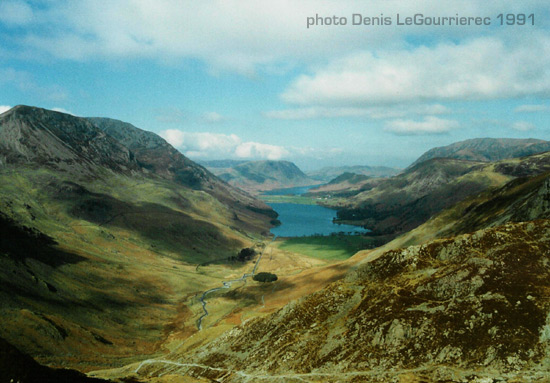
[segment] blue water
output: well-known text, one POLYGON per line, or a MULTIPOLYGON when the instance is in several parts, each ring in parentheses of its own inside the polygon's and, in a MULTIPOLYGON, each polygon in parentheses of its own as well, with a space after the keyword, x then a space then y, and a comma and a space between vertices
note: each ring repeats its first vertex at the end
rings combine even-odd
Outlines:
POLYGON ((309 186, 305 186, 288 188, 280 189, 276 189, 268 191, 261 193, 264 195, 299 195, 307 193, 309 189, 320 186, 321 185, 311 185, 309 186))
POLYGON ((278 219, 281 221, 281 225, 270 230, 272 234, 282 237, 296 237, 318 235, 329 235, 332 233, 344 232, 347 234, 354 234, 357 232, 365 232, 369 231, 358 226, 334 224, 332 220, 336 215, 336 211, 331 209, 316 205, 307 205, 284 203, 268 203, 279 215, 278 219))

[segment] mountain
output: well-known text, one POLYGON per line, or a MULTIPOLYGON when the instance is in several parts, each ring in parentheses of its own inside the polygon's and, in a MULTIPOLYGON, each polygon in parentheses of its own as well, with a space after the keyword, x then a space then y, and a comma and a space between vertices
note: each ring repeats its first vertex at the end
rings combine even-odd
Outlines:
POLYGON ((396 175, 402 170, 400 169, 381 166, 367 166, 357 165, 355 166, 327 167, 314 171, 307 172, 308 177, 323 182, 328 182, 345 173, 351 173, 373 177, 388 177, 396 175))
POLYGON ((362 191, 368 190, 381 182, 382 178, 375 178, 365 175, 346 172, 331 180, 328 183, 309 189, 307 195, 314 197, 321 197, 330 198, 334 197, 343 198, 355 195, 362 191))
POLYGON ((244 248, 260 246, 277 214, 262 202, 220 180, 205 169, 189 160, 158 136, 119 121, 104 119, 87 119, 29 106, 18 106, 0 115, 0 337, 41 363, 50 366, 75 368, 81 371, 116 366, 160 354, 176 335, 196 333, 196 315, 201 306, 194 296, 219 284, 220 274, 242 271, 246 266, 228 264, 228 260, 244 248), (212 264, 213 275, 198 270, 198 265, 212 264))
POLYGON ((198 161, 196 162, 207 168, 220 168, 222 169, 231 168, 237 165, 238 165, 242 164, 250 161, 246 160, 235 160, 228 159, 224 160, 206 160, 198 161))
POLYGON ((504 381, 529 382, 547 379, 550 350, 549 335, 550 304, 546 298, 549 278, 550 228, 549 220, 520 223, 510 223, 449 239, 432 241, 422 245, 388 251, 376 257, 367 257, 362 264, 344 278, 317 292, 292 302, 273 314, 251 320, 225 333, 215 340, 191 350, 175 350, 161 360, 151 360, 137 368, 138 376, 151 379, 165 374, 184 375, 228 383, 255 381, 315 382, 319 381, 342 382, 374 381, 379 382, 497 382, 504 381))
POLYGON ((229 168, 210 168, 217 176, 232 185, 252 193, 259 193, 263 191, 300 186, 304 186, 316 184, 316 181, 309 178, 293 163, 288 161, 276 161, 266 160, 264 161, 248 161, 243 163, 239 163, 229 168))
POLYGON ((550 170, 550 152, 527 157, 507 160, 491 163, 443 158, 436 158, 416 164, 397 176, 383 180, 374 187, 356 194, 346 199, 326 200, 326 204, 339 208, 338 216, 340 220, 363 225, 372 230, 374 234, 397 234, 406 232, 418 226, 437 213, 468 197, 488 189, 500 187, 514 178, 540 174, 550 170))
POLYGON ((410 167, 433 158, 450 158, 475 161, 482 161, 486 162, 497 161, 510 158, 514 158, 527 156, 538 153, 550 151, 550 142, 536 139, 486 138, 480 138, 466 140, 442 147, 437 147, 429 150, 417 159, 410 167))
POLYGON ((77 371, 64 369, 53 369, 42 366, 29 356, 21 352, 16 348, 4 340, 0 338, 0 382, 52 383, 107 383, 106 380, 91 378, 77 371))
POLYGON ((387 245, 389 247, 400 247, 418 244, 438 238, 445 238, 468 233, 473 231, 496 226, 509 222, 520 222, 541 219, 550 219, 550 174, 546 172, 539 175, 528 177, 520 177, 508 182, 501 187, 490 189, 461 201, 436 215, 426 222, 413 230, 402 235, 387 245))
POLYGON ((412 231, 377 249, 361 251, 354 256, 354 267, 343 277, 320 290, 291 302, 272 314, 251 319, 204 343, 187 343, 158 359, 151 359, 118 371, 119 376, 137 376, 142 379, 152 379, 169 374, 229 383, 255 381, 320 382, 469 382, 482 383, 547 381, 550 362, 550 304, 547 299, 550 279, 550 153, 543 153, 523 158, 487 163, 447 159, 432 159, 406 171, 394 186, 398 188, 408 184, 416 193, 432 184, 435 190, 448 183, 455 190, 467 180, 484 178, 498 185, 467 196, 412 231))

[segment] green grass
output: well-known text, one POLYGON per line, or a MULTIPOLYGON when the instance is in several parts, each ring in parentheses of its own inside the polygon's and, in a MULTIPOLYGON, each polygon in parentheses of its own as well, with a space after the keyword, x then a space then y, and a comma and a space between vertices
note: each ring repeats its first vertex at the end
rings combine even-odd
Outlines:
POLYGON ((300 196, 292 195, 260 195, 259 198, 267 203, 288 203, 308 205, 316 205, 318 200, 314 198, 300 196))
POLYGON ((320 259, 333 261, 344 260, 350 257, 360 250, 372 247, 373 238, 358 235, 354 236, 346 235, 335 235, 333 236, 321 236, 299 237, 289 238, 277 240, 277 245, 280 249, 293 252, 320 259))

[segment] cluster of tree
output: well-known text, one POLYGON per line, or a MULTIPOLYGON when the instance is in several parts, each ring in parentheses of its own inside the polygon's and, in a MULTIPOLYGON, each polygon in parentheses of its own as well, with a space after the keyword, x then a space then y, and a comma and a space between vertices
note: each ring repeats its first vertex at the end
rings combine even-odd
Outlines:
POLYGON ((255 255, 256 255, 256 251, 252 248, 244 248, 239 252, 237 256, 231 256, 227 259, 232 262, 236 261, 245 263, 244 262, 252 260, 255 255))
POLYGON ((260 282, 273 282, 277 280, 278 279, 277 275, 267 272, 262 272, 255 274, 253 277, 254 280, 260 282))

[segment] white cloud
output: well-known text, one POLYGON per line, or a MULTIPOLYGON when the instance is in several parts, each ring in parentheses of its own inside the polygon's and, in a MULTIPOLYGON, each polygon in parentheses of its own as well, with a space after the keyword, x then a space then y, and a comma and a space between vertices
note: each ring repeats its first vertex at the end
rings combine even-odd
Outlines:
POLYGON ((384 130, 400 135, 416 135, 439 134, 447 133, 448 132, 459 127, 458 121, 441 119, 433 116, 427 116, 422 121, 406 120, 398 120, 388 121, 384 130))
POLYGON ((291 151, 281 146, 273 145, 255 142, 244 142, 241 138, 234 134, 227 135, 223 134, 203 132, 185 132, 175 129, 170 129, 162 132, 161 136, 188 156, 199 158, 239 158, 262 159, 278 160, 289 155, 291 151))
MULTIPOLYGON (((391 15, 395 20, 395 14, 410 15, 420 12, 432 16, 479 15, 493 15, 503 12, 542 12, 549 8, 545 0, 482 2, 475 0, 464 0, 459 3, 442 0, 418 0, 414 2, 375 0, 369 2, 367 9, 355 0, 340 1, 294 0, 250 0, 206 1, 184 0, 78 0, 52 0, 40 2, 31 9, 24 1, 4 0, 5 8, 19 9, 18 13, 12 10, 4 15, 4 23, 27 24, 29 28, 20 43, 23 48, 37 56, 46 53, 57 58, 79 60, 94 60, 142 57, 168 61, 190 58, 202 59, 214 70, 229 70, 252 75, 258 66, 283 67, 293 63, 317 63, 340 56, 354 50, 399 48, 407 45, 406 34, 421 38, 425 36, 454 41, 479 33, 479 27, 418 27, 414 28, 351 26, 353 13, 361 13, 365 16, 391 15), (326 16, 343 16, 349 19, 348 25, 339 27, 329 26, 306 29, 306 18, 317 15, 326 16)), ((501 28, 490 30, 484 29, 485 33, 518 34, 516 28, 501 28)))
POLYGON ((289 103, 304 105, 342 106, 351 107, 427 101, 491 99, 532 95, 550 96, 550 68, 547 64, 550 60, 550 37, 534 34, 531 41, 518 44, 507 44, 495 38, 479 38, 460 45, 447 43, 428 48, 421 46, 412 50, 390 51, 381 52, 377 54, 366 52, 351 55, 334 61, 326 67, 318 70, 313 74, 299 76, 282 95, 283 100, 289 103))
POLYGON ((11 109, 12 108, 11 106, 1 105, 0 106, 0 114, 1 114, 11 109))
POLYGON ((527 122, 521 121, 517 121, 519 122, 515 122, 510 125, 511 128, 518 131, 528 131, 533 130, 536 128, 535 125, 532 124, 527 122))
POLYGON ((56 108, 52 108, 53 111, 56 111, 62 113, 69 114, 74 116, 78 116, 77 115, 63 108, 57 107, 56 108))
POLYGON ((235 151, 236 156, 242 158, 265 158, 271 160, 279 160, 284 157, 290 154, 288 150, 283 147, 279 146, 272 145, 253 142, 245 142, 239 145, 238 145, 235 151))
POLYGON ((550 106, 546 105, 537 104, 535 105, 521 105, 514 109, 514 112, 519 113, 530 113, 545 112, 549 112, 550 110, 550 106))

